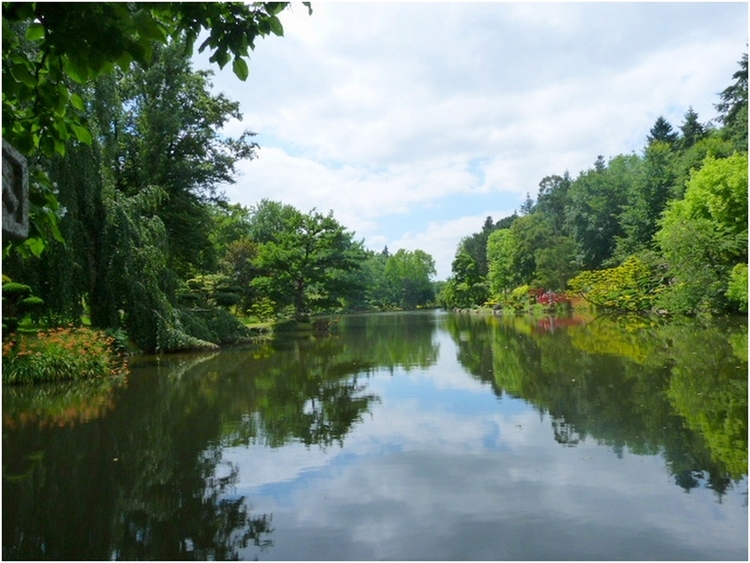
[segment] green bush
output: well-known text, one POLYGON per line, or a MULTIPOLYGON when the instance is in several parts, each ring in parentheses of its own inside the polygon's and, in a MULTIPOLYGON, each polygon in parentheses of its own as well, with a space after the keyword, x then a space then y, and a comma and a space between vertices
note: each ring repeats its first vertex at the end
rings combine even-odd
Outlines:
POLYGON ((250 336, 250 330, 233 315, 226 310, 215 308, 206 310, 193 310, 183 309, 178 311, 179 319, 185 332, 194 337, 217 345, 233 343, 250 336))
POLYGON ((79 328, 57 328, 31 335, 20 334, 3 342, 3 359, 2 382, 12 384, 87 379, 117 375, 124 373, 126 369, 125 360, 113 349, 114 339, 101 332, 83 327, 79 328))
POLYGON ((19 324, 27 314, 31 314, 38 322, 39 314, 42 308, 43 302, 39 297, 32 295, 32 290, 30 286, 12 281, 3 275, 2 295, 3 313, 3 336, 7 337, 11 333, 15 332, 19 324))
POLYGON ((653 308, 657 297, 663 289, 659 284, 659 278, 656 272, 636 256, 631 256, 624 263, 617 267, 593 271, 584 271, 569 281, 570 292, 581 297, 597 307, 613 310, 628 312, 644 312, 653 308))
POLYGON ((748 309, 748 265, 740 263, 735 266, 731 271, 729 284, 726 294, 729 299, 738 303, 740 312, 747 313, 748 309))

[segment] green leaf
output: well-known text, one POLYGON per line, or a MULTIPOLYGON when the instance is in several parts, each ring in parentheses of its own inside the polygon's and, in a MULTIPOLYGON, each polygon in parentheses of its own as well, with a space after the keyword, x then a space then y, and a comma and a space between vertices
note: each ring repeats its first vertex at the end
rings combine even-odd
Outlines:
POLYGON ((77 94, 72 94, 70 98, 70 104, 76 109, 80 111, 84 111, 84 102, 81 96, 77 94))
POLYGON ((40 138, 40 148, 46 157, 52 157, 55 151, 55 140, 49 133, 40 138))
POLYGON ((45 30, 44 26, 40 23, 35 22, 29 25, 26 32, 26 39, 30 41, 35 41, 43 39, 45 35, 45 30))
POLYGON ((235 58, 233 62, 233 72, 240 80, 245 81, 249 75, 249 71, 248 66, 246 62, 243 58, 235 58))
POLYGON ((166 42, 166 36, 163 30, 154 19, 150 13, 144 10, 140 10, 135 15, 135 24, 138 34, 142 37, 148 40, 155 40, 159 42, 166 42))
POLYGON ((76 137, 79 141, 88 145, 92 144, 93 139, 91 134, 87 128, 71 123, 70 125, 73 130, 76 137))
POLYGON ((56 138, 54 142, 55 148, 55 152, 57 152, 60 156, 64 156, 66 151, 66 144, 62 141, 57 139, 56 138))
POLYGON ((24 64, 14 64, 10 69, 10 73, 15 80, 33 88, 36 84, 36 81, 24 64))
POLYGON ((215 52, 209 59, 210 62, 216 62, 220 68, 224 67, 230 59, 229 53, 224 49, 220 49, 215 52))
POLYGON ((271 30, 275 35, 279 36, 283 36, 283 27, 279 19, 274 15, 269 18, 268 22, 271 30))
POLYGON ((40 258, 46 246, 45 241, 40 237, 32 237, 25 240, 24 244, 31 252, 35 257, 40 258))
POLYGON ((66 57, 63 64, 64 70, 65 72, 71 79, 80 84, 84 84, 87 80, 89 76, 89 69, 78 65, 74 62, 68 57, 66 57))

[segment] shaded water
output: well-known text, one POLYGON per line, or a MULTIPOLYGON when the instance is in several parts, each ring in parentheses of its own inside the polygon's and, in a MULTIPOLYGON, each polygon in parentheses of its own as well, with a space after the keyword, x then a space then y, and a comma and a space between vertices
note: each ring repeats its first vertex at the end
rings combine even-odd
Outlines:
POLYGON ((644 321, 596 319, 541 320, 424 312, 343 317, 331 335, 290 339, 217 353, 145 358, 135 363, 127 382, 3 389, 3 559, 484 559, 747 559, 747 323, 651 325, 644 321))

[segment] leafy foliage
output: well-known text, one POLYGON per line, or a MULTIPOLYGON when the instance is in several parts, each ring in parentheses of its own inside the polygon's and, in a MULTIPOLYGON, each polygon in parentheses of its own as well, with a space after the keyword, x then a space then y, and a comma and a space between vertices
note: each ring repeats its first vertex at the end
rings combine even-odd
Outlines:
POLYGON ((659 280, 655 273, 649 268, 636 256, 633 256, 617 267, 600 270, 582 272, 569 281, 570 291, 598 307, 627 312, 643 312, 651 310, 654 305, 656 297, 660 291, 659 280))
POLYGON ((223 68, 231 59, 234 73, 244 81, 248 75, 247 59, 256 39, 270 34, 283 35, 283 28, 277 16, 288 4, 275 2, 246 4, 237 2, 215 4, 195 3, 128 3, 106 2, 63 5, 52 3, 7 3, 3 4, 2 137, 29 158, 31 171, 31 230, 29 239, 15 246, 24 256, 39 255, 52 240, 62 241, 58 227, 60 212, 55 190, 39 161, 39 156, 65 155, 69 143, 76 141, 91 144, 94 137, 86 110, 85 96, 74 85, 87 85, 100 76, 112 73, 116 68, 127 73, 133 63, 145 67, 152 62, 156 45, 184 39, 185 55, 189 56, 201 31, 208 30, 210 35, 198 48, 199 52, 210 49, 210 60, 223 68))
POLYGON ((747 155, 736 154, 726 159, 707 158, 703 167, 693 175, 688 185, 684 200, 672 201, 662 220, 661 229, 656 236, 668 264, 674 282, 664 296, 664 303, 668 309, 683 313, 720 312, 727 310, 726 296, 732 268, 739 263, 747 264, 747 202, 748 164, 747 155))
POLYGON ((20 321, 28 314, 40 310, 44 303, 39 297, 32 295, 32 290, 30 286, 12 281, 4 276, 2 287, 2 308, 3 338, 5 338, 16 330, 20 321))
POLYGON ((292 306, 297 321, 305 319, 310 313, 337 306, 342 298, 354 289, 352 279, 345 274, 359 269, 365 254, 360 243, 353 241, 353 235, 337 222, 331 213, 324 215, 314 210, 307 214, 296 211, 284 219, 282 229, 274 234, 272 239, 260 246, 254 262, 262 273, 250 283, 270 297, 279 307, 292 306))
POLYGON ((726 295, 729 299, 739 303, 739 310, 744 313, 748 312, 748 264, 737 264, 731 271, 729 284, 726 295))

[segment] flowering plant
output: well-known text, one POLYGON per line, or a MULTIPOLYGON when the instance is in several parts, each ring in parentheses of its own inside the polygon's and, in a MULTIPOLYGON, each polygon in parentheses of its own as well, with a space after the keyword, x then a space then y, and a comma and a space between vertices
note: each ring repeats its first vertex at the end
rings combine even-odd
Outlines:
POLYGON ((102 332, 83 327, 71 327, 57 328, 39 332, 35 335, 17 334, 3 343, 3 362, 2 379, 3 383, 24 383, 84 379, 124 374, 127 368, 124 358, 113 349, 114 339, 102 332))

